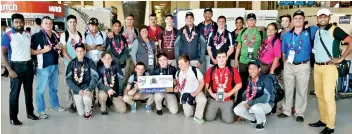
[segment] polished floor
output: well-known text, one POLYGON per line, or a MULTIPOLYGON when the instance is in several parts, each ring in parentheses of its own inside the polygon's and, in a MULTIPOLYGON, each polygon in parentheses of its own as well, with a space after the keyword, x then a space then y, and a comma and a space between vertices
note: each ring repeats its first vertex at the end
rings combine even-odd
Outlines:
MULTIPOLYGON (((47 91, 45 97, 47 108, 47 113, 50 118, 37 121, 28 120, 26 117, 23 90, 21 92, 19 105, 20 109, 19 118, 24 124, 21 126, 12 126, 9 122, 8 110, 9 106, 8 99, 9 101, 9 79, 2 76, 1 81, 1 133, 6 134, 111 134, 115 133, 126 134, 223 134, 227 133, 248 134, 260 133, 263 134, 318 134, 323 128, 309 128, 308 123, 317 121, 319 117, 316 97, 308 95, 308 103, 306 111, 305 120, 303 123, 297 123, 293 117, 282 119, 278 119, 277 116, 269 116, 265 129, 261 131, 257 131, 254 126, 249 124, 249 122, 241 123, 226 124, 222 123, 220 119, 202 124, 198 124, 193 121, 192 118, 184 118, 182 111, 176 115, 172 115, 164 108, 164 116, 157 116, 155 110, 150 113, 145 112, 142 103, 139 107, 136 113, 129 112, 125 114, 120 114, 110 111, 108 116, 102 116, 98 108, 95 109, 91 120, 85 120, 77 115, 67 112, 54 112, 50 111, 48 93, 47 91)), ((352 134, 352 99, 337 100, 337 113, 335 134, 352 134)), ((60 71, 58 93, 62 106, 65 106, 64 86, 63 65, 60 65, 60 71)), ((36 85, 36 81, 34 81, 33 86, 35 90, 36 85)), ((36 108, 35 101, 33 106, 36 108)), ((311 81, 310 87, 312 87, 312 83, 311 81)))

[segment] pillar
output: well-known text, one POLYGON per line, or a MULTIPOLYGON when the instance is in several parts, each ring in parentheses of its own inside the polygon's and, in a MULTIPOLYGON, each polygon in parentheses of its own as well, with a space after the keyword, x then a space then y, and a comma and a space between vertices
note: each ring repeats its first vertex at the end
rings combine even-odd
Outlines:
POLYGON ((147 1, 146 6, 145 17, 144 24, 148 26, 149 24, 149 16, 152 12, 152 2, 151 1, 147 1))
POLYGON ((217 6, 218 2, 216 1, 214 1, 214 8, 217 8, 218 4, 217 6))
MULTIPOLYGON (((93 2, 94 6, 94 7, 99 8, 104 8, 104 1, 93 1, 94 3, 93 2)), ((84 2, 83 1, 83 3, 84 3, 84 2)))
POLYGON ((239 8, 240 2, 241 1, 236 1, 236 8, 239 8))
POLYGON ((261 10, 261 1, 252 1, 252 10, 261 10))
POLYGON ((199 9, 200 7, 200 1, 190 1, 189 8, 190 9, 199 9))

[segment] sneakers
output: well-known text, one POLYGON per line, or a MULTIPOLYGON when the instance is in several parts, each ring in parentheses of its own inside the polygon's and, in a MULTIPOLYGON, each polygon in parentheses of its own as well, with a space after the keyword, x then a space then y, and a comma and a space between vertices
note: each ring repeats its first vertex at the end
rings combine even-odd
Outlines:
POLYGON ((200 124, 204 124, 206 122, 202 119, 200 119, 196 117, 194 117, 193 120, 200 124))
POLYGON ((67 110, 71 113, 75 113, 76 111, 75 107, 72 105, 70 105, 67 110))
POLYGON ((266 125, 266 121, 263 121, 261 124, 257 124, 256 129, 259 130, 263 130, 264 128, 265 123, 266 125))
POLYGON ((108 111, 102 111, 101 114, 104 115, 108 115, 108 111))
POLYGON ((84 116, 85 119, 87 120, 91 119, 92 115, 92 111, 88 112, 86 112, 84 116))
POLYGON ((48 115, 44 112, 40 112, 39 114, 39 118, 42 119, 47 119, 48 117, 48 115))
POLYGON ((146 112, 148 112, 152 111, 152 109, 151 105, 146 105, 145 110, 146 108, 146 112))
POLYGON ((161 110, 157 110, 157 115, 163 115, 163 111, 161 110))
POLYGON ((256 124, 257 123, 256 119, 255 121, 251 121, 250 124, 256 124))
POLYGON ((135 103, 131 105, 131 111, 132 113, 136 112, 136 102, 133 102, 135 103))
POLYGON ((58 107, 56 108, 53 109, 53 108, 50 110, 57 112, 62 112, 68 110, 62 107, 58 107))

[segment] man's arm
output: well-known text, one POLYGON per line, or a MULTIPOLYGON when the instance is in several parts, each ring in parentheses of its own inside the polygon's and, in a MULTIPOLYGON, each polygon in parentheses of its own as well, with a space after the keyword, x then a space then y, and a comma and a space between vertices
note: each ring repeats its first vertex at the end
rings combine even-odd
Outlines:
POLYGON ((234 74, 233 78, 232 78, 235 84, 235 86, 229 93, 228 91, 228 95, 226 96, 231 96, 241 89, 242 87, 242 81, 239 73, 237 69, 233 68, 230 68, 233 70, 234 74))
POLYGON ((234 48, 235 44, 232 39, 233 38, 231 33, 229 32, 228 31, 228 36, 230 43, 229 50, 227 52, 227 57, 230 57, 233 52, 234 52, 234 48))
POLYGON ((236 48, 235 57, 235 59, 233 60, 238 61, 240 52, 241 50, 241 43, 238 42, 238 44, 236 48))
POLYGON ((11 40, 9 36, 7 34, 3 34, 2 38, 1 39, 1 43, 2 49, 1 47, 2 52, 1 55, 2 59, 2 63, 4 64, 6 68, 9 72, 13 72, 12 68, 10 66, 8 59, 8 49, 11 48, 10 44, 11 40))
POLYGON ((133 61, 136 66, 137 63, 136 55, 137 53, 138 47, 138 43, 139 43, 138 39, 135 39, 132 44, 131 49, 131 50, 130 54, 133 61))
POLYGON ((73 79, 72 65, 71 61, 67 67, 66 72, 66 82, 69 88, 72 89, 75 94, 78 94, 81 89, 76 85, 73 79))
POLYGON ((333 34, 334 36, 334 38, 339 39, 337 40, 344 41, 347 45, 348 43, 348 45, 344 53, 342 54, 341 59, 345 59, 352 51, 352 37, 350 36, 341 29, 342 28, 336 27, 333 34))
POLYGON ((178 61, 180 46, 181 40, 181 36, 183 35, 179 34, 176 39, 175 41, 174 50, 176 61, 178 61))
POLYGON ((105 85, 103 79, 104 78, 100 78, 98 81, 98 82, 97 86, 99 90, 103 90, 107 92, 107 90, 108 92, 111 88, 105 85))
POLYGON ((211 32, 208 37, 207 43, 206 47, 207 45, 207 52, 210 59, 210 60, 214 61, 212 60, 216 60, 215 59, 212 53, 211 49, 212 49, 210 45, 210 42, 212 34, 211 32))
POLYGON ((62 45, 62 53, 65 59, 69 60, 67 61, 70 62, 72 60, 70 56, 68 55, 66 46, 65 33, 62 33, 60 36, 60 42, 62 45))
POLYGON ((204 36, 202 35, 200 35, 200 39, 198 43, 199 43, 200 47, 200 52, 199 59, 198 60, 200 64, 203 64, 204 60, 205 62, 205 57, 206 45, 206 41, 204 36))
POLYGON ((202 92, 203 89, 205 84, 204 79, 202 73, 198 70, 200 69, 196 69, 197 71, 196 72, 198 77, 199 85, 196 91, 196 95, 197 95, 201 92, 202 92))
POLYGON ((98 75, 95 63, 93 61, 89 60, 90 68, 89 67, 90 71, 90 78, 89 89, 87 90, 94 90, 96 88, 99 77, 99 75, 98 75))

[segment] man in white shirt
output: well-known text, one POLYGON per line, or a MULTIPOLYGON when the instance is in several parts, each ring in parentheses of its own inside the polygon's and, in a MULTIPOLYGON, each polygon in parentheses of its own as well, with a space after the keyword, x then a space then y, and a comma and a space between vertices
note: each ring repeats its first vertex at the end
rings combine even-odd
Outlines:
POLYGON ((32 27, 31 28, 31 33, 30 31, 31 35, 35 35, 34 34, 39 32, 42 28, 41 29, 41 24, 42 20, 40 18, 36 18, 35 21, 36 24, 32 27))
POLYGON ((186 117, 189 117, 193 115, 194 108, 195 102, 196 104, 195 114, 193 119, 199 123, 202 124, 206 121, 203 120, 204 111, 206 104, 207 100, 203 92, 202 92, 204 85, 203 75, 202 74, 199 69, 194 67, 190 66, 190 58, 186 55, 182 55, 178 57, 178 62, 180 70, 176 74, 176 86, 174 91, 177 92, 179 91, 181 94, 181 98, 180 100, 183 105, 184 113, 186 117))
POLYGON ((105 49, 105 41, 106 37, 107 37, 105 32, 98 29, 99 23, 97 18, 91 18, 89 21, 89 29, 85 34, 87 51, 87 55, 86 56, 91 59, 96 63, 100 60, 100 57, 102 53, 105 49))

